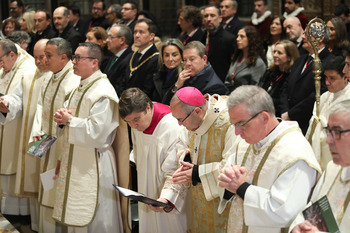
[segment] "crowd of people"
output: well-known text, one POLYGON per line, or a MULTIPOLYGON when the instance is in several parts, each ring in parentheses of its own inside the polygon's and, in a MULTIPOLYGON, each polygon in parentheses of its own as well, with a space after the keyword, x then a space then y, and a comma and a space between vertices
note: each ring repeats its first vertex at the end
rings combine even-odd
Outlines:
POLYGON ((314 222, 302 215, 302 211, 309 205, 326 195, 340 232, 349 230, 350 170, 350 86, 350 9, 343 3, 334 8, 334 16, 323 24, 326 33, 317 42, 315 51, 305 31, 309 21, 299 0, 285 0, 283 15, 272 15, 266 0, 254 0, 254 11, 248 23, 241 22, 237 15, 238 3, 234 0, 210 1, 203 7, 185 5, 178 10, 178 20, 172 37, 164 36, 152 13, 139 10, 136 2, 127 0, 122 4, 113 4, 107 7, 103 0, 93 0, 91 7, 91 16, 83 21, 78 6, 60 6, 51 13, 41 9, 25 10, 22 0, 10 0, 10 17, 3 21, 0 46, 0 167, 1 213, 7 216, 30 216, 32 230, 43 233, 66 232, 130 232, 129 202, 111 184, 131 189, 129 166, 130 160, 135 162, 137 172, 136 189, 148 197, 171 205, 171 210, 138 202, 139 232, 151 233, 156 232, 290 232, 297 233, 326 231, 314 222), (45 139, 49 135, 56 139, 42 158, 28 153, 29 147, 45 139), (320 102, 316 103, 314 63, 317 54, 321 62, 320 102))

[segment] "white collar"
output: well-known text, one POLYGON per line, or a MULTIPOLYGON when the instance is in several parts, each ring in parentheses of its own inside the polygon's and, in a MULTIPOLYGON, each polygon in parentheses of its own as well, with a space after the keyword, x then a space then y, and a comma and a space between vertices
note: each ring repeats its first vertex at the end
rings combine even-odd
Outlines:
POLYGON ((305 9, 302 7, 300 7, 298 8, 289 14, 286 12, 285 11, 283 15, 286 19, 288 17, 295 16, 295 17, 305 9))
POLYGON ((251 20, 253 25, 257 25, 263 22, 267 18, 271 15, 271 11, 267 10, 261 17, 257 18, 257 14, 258 13, 254 12, 251 18, 251 20))
POLYGON ((350 166, 346 167, 344 167, 342 172, 341 175, 341 180, 345 182, 349 180, 350 180, 350 166))
POLYGON ((138 59, 142 59, 141 58, 153 45, 153 43, 150 44, 152 45, 150 45, 141 51, 138 51, 142 54, 141 57, 138 59))
POLYGON ((191 37, 196 33, 199 28, 194 29, 190 34, 189 32, 188 36, 191 37))

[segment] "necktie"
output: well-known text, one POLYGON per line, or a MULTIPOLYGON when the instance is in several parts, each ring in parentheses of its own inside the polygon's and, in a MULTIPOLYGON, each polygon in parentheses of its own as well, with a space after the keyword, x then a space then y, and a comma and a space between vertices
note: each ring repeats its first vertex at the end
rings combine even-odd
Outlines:
POLYGON ((209 33, 207 33, 206 44, 206 50, 208 53, 209 49, 209 44, 210 42, 209 33))
POLYGON ((191 37, 188 35, 187 35, 183 38, 185 38, 183 42, 184 45, 186 45, 188 41, 191 37))
POLYGON ((111 60, 111 61, 109 65, 107 73, 108 72, 109 72, 115 63, 118 58, 118 56, 114 56, 111 60))
POLYGON ((134 56, 133 60, 133 64, 136 66, 139 62, 140 59, 142 55, 140 52, 137 52, 134 56))

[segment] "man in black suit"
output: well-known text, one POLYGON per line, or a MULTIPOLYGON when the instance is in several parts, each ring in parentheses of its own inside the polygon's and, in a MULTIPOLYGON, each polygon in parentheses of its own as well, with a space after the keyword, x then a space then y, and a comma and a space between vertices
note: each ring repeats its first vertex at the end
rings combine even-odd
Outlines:
POLYGON ((79 7, 73 5, 69 7, 70 15, 70 22, 71 22, 74 29, 81 34, 82 38, 86 37, 85 36, 85 34, 83 34, 83 22, 81 18, 80 17, 81 15, 79 7))
POLYGON ((208 59, 213 68, 215 72, 224 83, 224 81, 231 63, 231 57, 234 51, 234 47, 236 43, 234 35, 230 33, 223 29, 220 25, 220 11, 217 7, 213 6, 207 6, 204 10, 204 19, 206 31, 202 38, 202 43, 206 45, 206 47, 208 54, 208 59))
POLYGON ((34 16, 35 28, 37 32, 35 33, 34 38, 32 44, 36 45, 36 42, 42 39, 50 39, 55 37, 56 35, 56 31, 52 29, 51 24, 51 17, 49 13, 44 10, 37 10, 34 16))
POLYGON ((65 7, 57 7, 53 13, 53 17, 54 25, 57 31, 57 32, 56 36, 62 38, 66 40, 71 43, 72 51, 74 52, 78 46, 78 44, 83 41, 82 40, 79 32, 77 32, 69 21, 69 14, 70 16, 69 10, 65 7))
POLYGON ((89 18, 85 23, 82 32, 83 35, 86 35, 87 31, 92 27, 94 27, 99 26, 105 28, 103 29, 107 29, 109 25, 108 26, 108 22, 104 15, 106 10, 106 6, 103 0, 94 0, 93 3, 91 13, 91 18, 89 18))
POLYGON ((134 46, 139 50, 133 53, 128 55, 128 65, 126 69, 126 88, 137 87, 147 94, 151 99, 154 89, 154 85, 153 78, 154 74, 158 71, 158 57, 159 53, 156 47, 153 42, 157 29, 154 23, 149 19, 145 18, 136 21, 134 32, 134 46))
POLYGON ((285 30, 289 40, 293 41, 297 46, 299 51, 300 55, 307 54, 308 54, 308 51, 303 48, 303 40, 302 36, 304 32, 300 21, 297 17, 293 16, 290 17, 289 17, 283 22, 283 26, 285 30))
POLYGON ((130 48, 132 38, 132 34, 130 29, 125 25, 116 25, 110 29, 107 40, 106 40, 108 48, 115 56, 111 57, 104 71, 103 71, 107 76, 117 92, 118 96, 121 96, 121 94, 125 89, 125 75, 126 69, 129 64, 128 55, 133 52, 130 48))
MULTIPOLYGON (((308 54, 301 55, 294 63, 292 67, 291 72, 283 87, 280 99, 282 116, 281 114, 282 120, 290 120, 297 121, 304 134, 306 133, 312 113, 315 100, 315 86, 313 68, 313 60, 315 57, 312 47, 305 34, 303 34, 303 46, 308 52, 308 54)), ((328 41, 327 34, 318 44, 319 57, 321 61, 322 65, 334 57, 327 48, 324 41, 328 41)), ((327 90, 325 83, 325 77, 323 73, 321 75, 321 94, 327 90)))
POLYGON ((229 32, 236 36, 238 32, 244 25, 239 19, 236 14, 237 12, 237 5, 238 7, 237 1, 233 0, 225 0, 220 3, 220 8, 222 19, 222 20, 221 24, 224 29, 229 32))
POLYGON ((121 10, 122 18, 122 19, 127 26, 131 29, 132 33, 134 32, 134 28, 136 23, 138 11, 138 7, 135 1, 126 1, 123 5, 121 10))
POLYGON ((185 45, 190 42, 193 41, 201 41, 202 37, 203 37, 204 33, 201 28, 202 24, 202 16, 200 11, 198 7, 192 6, 185 6, 180 9, 180 11, 178 20, 178 24, 181 29, 183 33, 183 35, 179 38, 183 43, 185 45))

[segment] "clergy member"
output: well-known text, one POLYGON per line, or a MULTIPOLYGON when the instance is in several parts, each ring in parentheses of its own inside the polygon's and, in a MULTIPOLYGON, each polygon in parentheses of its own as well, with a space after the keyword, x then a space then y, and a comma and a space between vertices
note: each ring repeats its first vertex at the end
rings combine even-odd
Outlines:
MULTIPOLYGON (((348 98, 331 107, 329 111, 330 113, 326 130, 327 132, 327 140, 332 156, 333 160, 328 163, 327 167, 315 188, 312 195, 310 204, 318 200, 326 195, 330 204, 332 211, 340 232, 348 232, 350 228, 350 210, 349 206, 350 192, 350 130, 350 102, 348 98)), ((307 232, 312 233, 320 232, 320 230, 315 227, 316 224, 305 220, 302 214, 299 214, 292 224, 288 232, 297 233, 307 232)))
POLYGON ((237 233, 242 232, 276 233, 289 226, 290 222, 305 205, 311 190, 315 184, 320 167, 309 144, 302 134, 297 122, 287 121, 281 121, 275 117, 274 105, 272 99, 268 93, 260 87, 247 85, 238 88, 230 94, 227 103, 231 123, 235 128, 235 134, 240 135, 242 139, 236 146, 225 167, 218 178, 220 186, 227 190, 222 189, 222 200, 220 204, 219 212, 223 212, 228 199, 231 203, 227 232, 237 233))
MULTIPOLYGON (((183 125, 187 130, 182 130, 177 148, 179 160, 182 166, 172 175, 172 181, 177 184, 186 184, 190 186, 189 194, 191 200, 192 210, 187 212, 192 218, 192 225, 191 227, 193 232, 226 232, 226 227, 228 216, 228 210, 222 214, 218 214, 217 209, 220 201, 217 183, 217 179, 220 170, 223 166, 228 155, 232 153, 231 150, 235 142, 236 138, 233 131, 235 129, 230 125, 227 107, 226 106, 226 98, 218 95, 201 94, 199 90, 193 87, 184 87, 177 91, 170 103, 170 107, 172 114, 177 120, 179 125, 183 125)), ((161 197, 171 200, 185 198, 185 194, 174 189, 166 193, 162 193, 161 197)))
MULTIPOLYGON (((53 115, 57 109, 62 108, 65 100, 67 99, 72 90, 78 86, 80 78, 73 73, 73 65, 70 60, 72 55, 72 50, 69 42, 61 38, 52 38, 47 43, 45 47, 46 62, 49 70, 53 72, 53 73, 50 79, 42 85, 39 96, 36 113, 34 119, 30 140, 33 141, 40 140, 44 134, 50 135, 56 137, 56 124, 53 119, 53 115)), ((50 189, 45 191, 41 182, 39 190, 40 217, 39 224, 39 232, 55 232, 56 224, 52 218, 52 214, 55 198, 55 188, 50 189)), ((40 174, 56 168, 58 158, 63 152, 62 148, 63 146, 61 138, 58 138, 47 153, 41 158, 40 167, 40 174)))
MULTIPOLYGON (((123 92, 120 99, 119 112, 122 118, 128 123, 131 128, 134 155, 137 171, 138 191, 151 198, 157 199, 162 190, 171 190, 179 186, 172 184, 168 185, 164 183, 165 179, 173 174, 178 165, 176 154, 176 145, 178 141, 178 136, 182 128, 177 124, 176 120, 171 114, 169 106, 159 103, 153 103, 147 95, 138 88, 129 88, 123 92)), ((174 200, 170 199, 174 208, 169 214, 160 209, 159 212, 152 212, 151 207, 139 202, 138 206, 139 222, 139 229, 140 233, 154 232, 155 233, 169 232, 176 233, 187 232, 186 216, 183 210, 184 205, 184 199, 180 199, 174 200)), ((159 201, 168 202, 164 198, 159 201)))
MULTIPOLYGON (((28 199, 16 196, 15 189, 16 175, 21 131, 22 121, 22 117, 19 117, 5 125, 0 126, 1 135, 0 136, 0 155, 1 201, 1 213, 8 215, 29 215, 29 210, 28 199)), ((32 59, 29 59, 29 56, 19 53, 15 44, 9 40, 0 40, 0 63, 2 67, 0 74, 0 91, 1 95, 8 95, 14 92, 15 88, 20 84, 22 80, 32 80, 34 76, 36 68, 32 59)))
POLYGON ((60 160, 57 164, 58 177, 53 215, 54 220, 68 227, 68 232, 109 233, 123 233, 120 206, 120 201, 112 184, 118 184, 117 177, 115 155, 111 146, 118 126, 118 97, 113 87, 110 83, 106 75, 101 72, 99 68, 102 58, 102 51, 100 46, 94 43, 80 43, 73 56, 73 72, 81 77, 79 87, 73 90, 69 98, 65 103, 65 108, 58 109, 54 115, 54 121, 59 125, 64 125, 61 131, 63 139, 63 148, 60 160))
POLYGON ((39 216, 38 194, 39 182, 40 159, 27 153, 28 145, 33 122, 40 89, 44 81, 49 79, 53 73, 48 70, 46 63, 46 57, 44 51, 48 39, 42 39, 37 42, 34 47, 34 55, 36 67, 35 73, 32 77, 24 78, 16 88, 12 94, 4 96, 0 106, 0 111, 8 114, 6 115, 0 114, 0 122, 6 124, 19 117, 23 116, 21 128, 21 135, 19 138, 19 150, 17 168, 15 192, 16 196, 28 197, 30 205, 31 229, 38 232, 39 216))
MULTIPOLYGON (((345 64, 344 59, 341 55, 331 60, 326 63, 324 67, 324 73, 326 77, 326 83, 328 91, 322 94, 320 98, 320 114, 321 115, 317 116, 316 109, 316 102, 313 110, 313 115, 310 121, 309 127, 305 137, 308 139, 314 151, 315 155, 321 166, 322 170, 324 170, 329 162, 332 158, 329 148, 326 142, 327 135, 324 129, 327 125, 330 107, 340 102, 345 99, 350 99, 350 85, 348 85, 348 79, 350 79, 346 76, 350 74, 343 74, 345 64)), ((350 62, 350 57, 347 57, 348 62, 350 62)), ((350 50, 349 51, 348 51, 350 56, 350 50)))

